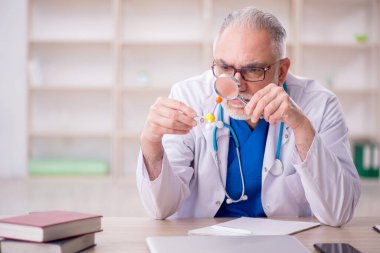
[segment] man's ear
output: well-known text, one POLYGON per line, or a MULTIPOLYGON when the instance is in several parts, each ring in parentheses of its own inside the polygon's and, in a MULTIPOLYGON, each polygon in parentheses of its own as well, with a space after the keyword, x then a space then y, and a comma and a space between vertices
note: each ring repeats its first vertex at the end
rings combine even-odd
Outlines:
POLYGON ((285 82, 286 76, 290 67, 290 65, 291 63, 289 58, 284 58, 286 59, 281 60, 280 64, 279 75, 279 84, 283 84, 285 82))

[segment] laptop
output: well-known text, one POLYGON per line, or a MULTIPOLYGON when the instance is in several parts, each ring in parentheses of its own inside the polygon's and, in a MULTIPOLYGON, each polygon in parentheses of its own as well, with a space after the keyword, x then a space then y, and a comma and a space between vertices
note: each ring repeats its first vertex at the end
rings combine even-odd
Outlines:
POLYGON ((146 238, 147 245, 151 253, 179 253, 177 252, 186 253, 250 253, 254 252, 277 253, 281 252, 302 253, 310 253, 308 249, 299 242, 295 237, 287 235, 281 235, 279 236, 164 236, 150 237, 146 238))

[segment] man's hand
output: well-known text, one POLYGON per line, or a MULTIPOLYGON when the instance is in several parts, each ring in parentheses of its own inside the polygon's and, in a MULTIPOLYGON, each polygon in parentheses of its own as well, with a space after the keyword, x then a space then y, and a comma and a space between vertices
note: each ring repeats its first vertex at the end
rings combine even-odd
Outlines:
POLYGON ((245 111, 247 115, 251 115, 251 121, 254 123, 258 122, 261 115, 268 122, 272 125, 275 125, 278 121, 282 121, 288 126, 293 129, 297 128, 297 127, 303 120, 305 116, 303 113, 295 103, 288 95, 282 87, 272 83, 266 86, 254 94, 250 101, 245 107, 245 111))
POLYGON ((289 126, 293 131, 295 135, 297 150, 302 160, 305 160, 308 151, 311 145, 315 135, 315 131, 310 121, 295 102, 290 97, 281 86, 271 83, 255 93, 245 108, 246 115, 251 115, 251 121, 254 123, 258 122, 261 115, 268 122, 273 125, 280 121, 283 121, 285 125, 289 126))
POLYGON ((196 112, 191 108, 187 106, 183 103, 172 99, 159 97, 150 108, 140 139, 142 151, 150 179, 153 180, 157 178, 161 172, 162 160, 164 151, 162 145, 162 139, 165 134, 187 134, 198 123, 193 119, 196 115, 196 112))

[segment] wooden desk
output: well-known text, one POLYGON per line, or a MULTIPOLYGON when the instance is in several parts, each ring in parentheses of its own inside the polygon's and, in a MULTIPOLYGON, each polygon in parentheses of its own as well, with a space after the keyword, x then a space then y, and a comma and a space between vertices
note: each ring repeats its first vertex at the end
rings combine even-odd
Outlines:
MULTIPOLYGON (((192 219, 170 220, 155 220, 148 218, 105 217, 102 221, 103 232, 97 234, 96 239, 97 246, 86 251, 86 253, 94 252, 121 253, 131 252, 132 253, 147 253, 149 252, 144 239, 149 236, 178 235, 187 235, 187 230, 207 226, 225 221, 228 219, 192 219)), ((374 231, 371 227, 375 224, 380 224, 380 217, 359 217, 353 219, 350 223, 340 228, 322 226, 299 233, 295 235, 310 251, 316 252, 313 248, 313 243, 322 242, 344 242, 349 243, 364 253, 380 253, 380 234, 374 231)), ((315 221, 308 218, 297 219, 303 221, 315 221)))

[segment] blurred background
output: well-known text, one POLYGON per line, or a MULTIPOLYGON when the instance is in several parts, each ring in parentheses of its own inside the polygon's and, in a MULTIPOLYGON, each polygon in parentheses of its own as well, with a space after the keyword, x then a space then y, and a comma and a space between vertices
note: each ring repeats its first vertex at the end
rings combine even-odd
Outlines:
POLYGON ((358 170, 362 178, 362 195, 355 216, 379 215, 380 211, 379 150, 380 130, 380 40, 380 0, 159 0, 0 0, 0 125, 0 215, 10 215, 43 210, 59 209, 98 213, 109 216, 145 216, 137 194, 134 174, 139 145, 139 134, 150 106, 158 96, 167 96, 173 83, 201 73, 209 68, 212 62, 212 41, 223 19, 229 11, 250 5, 254 5, 277 16, 288 32, 287 53, 292 61, 291 72, 316 79, 331 90, 339 97, 351 135, 352 152, 358 170))

